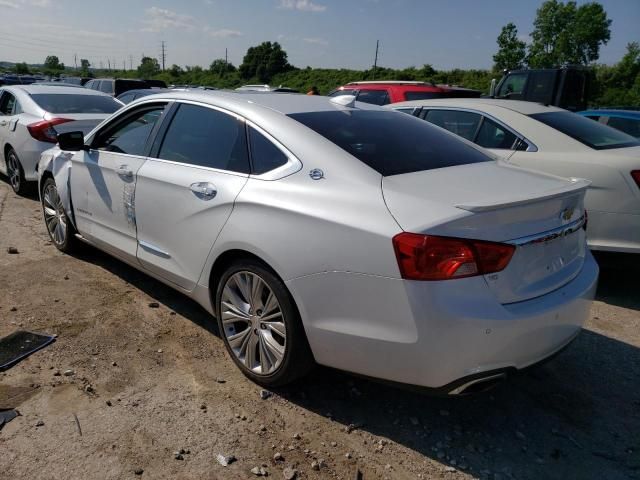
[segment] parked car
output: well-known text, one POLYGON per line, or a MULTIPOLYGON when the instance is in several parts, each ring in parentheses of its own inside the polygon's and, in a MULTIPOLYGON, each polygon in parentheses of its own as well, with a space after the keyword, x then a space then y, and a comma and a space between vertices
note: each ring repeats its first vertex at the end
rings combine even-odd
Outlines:
POLYGON ((358 101, 382 106, 387 104, 407 101, 436 98, 453 97, 480 97, 480 92, 478 91, 449 86, 438 86, 431 83, 408 81, 363 81, 361 82, 352 82, 338 88, 329 93, 328 96, 332 97, 346 95, 355 95, 358 101))
POLYGON ((93 79, 89 77, 62 77, 58 80, 64 83, 71 84, 79 85, 83 86, 91 80, 93 79))
POLYGON ((36 168, 42 152, 48 149, 57 142, 57 134, 61 132, 80 130, 87 133, 101 121, 120 108, 122 104, 109 96, 75 87, 32 85, 0 87, 0 173, 7 175, 14 191, 21 194, 29 189, 29 182, 37 180, 36 168))
POLYGON ((114 79, 103 78, 91 80, 85 84, 85 87, 94 90, 100 91, 110 95, 116 97, 127 91, 137 89, 149 89, 155 87, 162 88, 166 88, 166 84, 161 81, 149 81, 134 79, 114 79))
POLYGON ((613 128, 620 130, 640 140, 640 111, 636 110, 608 109, 595 109, 578 112, 581 115, 613 128))
POLYGON ((593 181, 585 199, 589 217, 589 246, 596 250, 640 253, 640 142, 631 136, 568 111, 531 102, 487 99, 438 100, 397 104, 393 108, 415 115, 494 152, 512 164, 561 176, 586 178, 593 181))
POLYGON ((267 387, 289 383, 317 363, 366 375, 456 394, 542 360, 565 346, 577 335, 589 313, 599 270, 585 243, 583 198, 588 182, 547 176, 496 162, 482 150, 420 120, 366 104, 318 96, 191 92, 162 93, 132 102, 85 137, 80 133, 61 134, 59 146, 43 153, 38 171, 45 223, 54 244, 65 253, 80 239, 99 247, 195 299, 218 319, 220 335, 231 357, 246 376, 267 387))
POLYGON ((82 85, 72 83, 68 83, 60 81, 40 81, 32 83, 32 85, 50 86, 54 86, 56 87, 61 86, 65 87, 84 88, 82 85))
POLYGON ((173 91, 176 89, 167 89, 148 88, 144 89, 138 89, 125 91, 116 98, 123 103, 127 104, 139 98, 146 96, 173 91))

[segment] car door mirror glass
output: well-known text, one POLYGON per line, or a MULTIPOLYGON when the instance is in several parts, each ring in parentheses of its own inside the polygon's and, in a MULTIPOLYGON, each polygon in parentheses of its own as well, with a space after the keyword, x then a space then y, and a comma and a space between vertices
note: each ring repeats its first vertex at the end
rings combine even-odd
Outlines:
POLYGON ((82 131, 74 131, 72 132, 67 132, 58 134, 57 138, 60 149, 66 151, 79 151, 87 149, 84 142, 84 135, 82 131))

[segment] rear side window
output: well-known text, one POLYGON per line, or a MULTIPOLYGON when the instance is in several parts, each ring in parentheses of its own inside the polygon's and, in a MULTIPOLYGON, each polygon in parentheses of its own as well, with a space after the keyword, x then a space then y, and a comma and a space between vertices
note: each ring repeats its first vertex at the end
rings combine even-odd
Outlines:
POLYGON ((139 112, 117 123, 112 127, 107 129, 96 138, 96 141, 92 144, 92 148, 105 151, 133 155, 143 155, 145 152, 146 143, 152 130, 162 114, 165 107, 161 106, 139 112))
POLYGON ((135 96, 135 94, 131 93, 126 93, 128 94, 123 94, 118 97, 119 98, 117 99, 126 104, 129 103, 134 100, 135 96))
POLYGON ((109 114, 118 110, 122 106, 112 98, 100 95, 52 94, 34 94, 30 97, 44 110, 51 113, 64 114, 80 114, 84 113, 109 114))
POLYGON ((511 149, 516 141, 517 137, 514 134, 500 126, 493 121, 485 117, 483 121, 475 141, 475 143, 485 148, 500 149, 511 149))
POLYGON ((348 110, 290 114, 290 117, 312 129, 384 176, 388 176, 493 160, 479 150, 432 126, 427 123, 409 115, 400 115, 392 111, 362 110, 348 110))
POLYGON ((360 91, 357 97, 357 101, 363 102, 367 103, 381 106, 390 103, 389 96, 386 90, 360 90, 360 91))
POLYGON ((478 114, 469 112, 450 110, 426 110, 423 116, 427 121, 458 135, 470 141, 474 140, 482 116, 478 114))
POLYGON ((186 104, 182 104, 173 118, 161 145, 158 156, 159 158, 197 166, 207 167, 243 173, 249 173, 249 163, 244 123, 231 115, 209 108, 186 104))
POLYGON ((640 142, 635 138, 623 132, 573 113, 566 111, 555 111, 530 115, 530 117, 557 130, 594 149, 599 150, 636 146, 640 146, 640 142))
POLYGON ((275 145, 263 135, 253 128, 249 127, 249 139, 253 173, 259 175, 268 172, 286 164, 288 160, 287 156, 275 145))

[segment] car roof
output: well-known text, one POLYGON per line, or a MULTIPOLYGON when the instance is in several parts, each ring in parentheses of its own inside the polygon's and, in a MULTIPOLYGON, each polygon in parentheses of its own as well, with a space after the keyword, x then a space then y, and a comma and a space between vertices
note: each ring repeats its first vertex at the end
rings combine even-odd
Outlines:
POLYGON ((32 85, 14 85, 2 87, 8 89, 20 90, 30 95, 33 94, 72 94, 108 96, 104 93, 85 88, 80 88, 77 86, 55 86, 31 84, 32 85))
POLYGON ((192 91, 182 91, 161 93, 147 96, 133 102, 129 106, 142 102, 148 102, 156 99, 196 101, 213 105, 218 105, 221 99, 224 103, 250 109, 259 109, 255 107, 263 107, 285 115, 326 111, 363 110, 382 110, 381 107, 357 101, 355 107, 346 107, 335 103, 331 97, 302 95, 291 93, 282 93, 274 94, 270 92, 241 91, 204 90, 192 91))
POLYGON ((411 107, 416 107, 435 106, 482 109, 484 107, 498 107, 506 109, 526 115, 556 111, 565 111, 556 107, 543 105, 539 103, 533 102, 487 98, 449 98, 443 99, 420 100, 403 102, 392 104, 392 108, 411 107))

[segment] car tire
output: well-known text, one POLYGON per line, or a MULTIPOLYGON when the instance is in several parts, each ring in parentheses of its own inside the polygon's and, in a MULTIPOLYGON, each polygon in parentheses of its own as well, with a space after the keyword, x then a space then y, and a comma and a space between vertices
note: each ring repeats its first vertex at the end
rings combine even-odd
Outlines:
POLYGON ((228 352, 245 376, 260 385, 271 388, 289 384, 307 374, 315 364, 298 311, 292 298, 285 285, 270 268, 257 260, 247 259, 235 262, 224 271, 218 283, 216 294, 216 308, 219 331, 228 352))
POLYGON ((62 201, 59 196, 56 184, 53 178, 49 177, 44 181, 40 197, 46 229, 53 244, 61 251, 65 253, 71 253, 76 250, 78 242, 75 236, 76 232, 67 215, 64 209, 62 201))
POLYGON ((7 177, 14 192, 19 195, 23 195, 27 194, 29 190, 29 186, 25 178, 23 169, 17 153, 11 148, 7 151, 6 159, 7 177))

